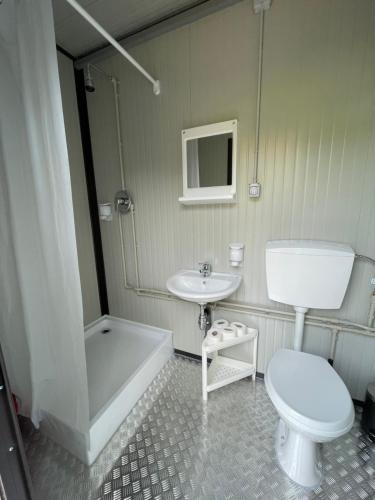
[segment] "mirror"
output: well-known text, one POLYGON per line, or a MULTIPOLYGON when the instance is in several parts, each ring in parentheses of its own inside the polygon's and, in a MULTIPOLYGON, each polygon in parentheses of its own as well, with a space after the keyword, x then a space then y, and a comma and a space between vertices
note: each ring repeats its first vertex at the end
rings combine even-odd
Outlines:
POLYGON ((233 135, 230 133, 189 140, 187 143, 188 184, 188 188, 193 188, 232 185, 232 153, 233 135))
POLYGON ((237 119, 229 121, 183 130, 182 135, 183 173, 183 186, 184 196, 178 199, 184 204, 198 203, 213 203, 234 202, 236 191, 236 160, 237 138, 237 119))

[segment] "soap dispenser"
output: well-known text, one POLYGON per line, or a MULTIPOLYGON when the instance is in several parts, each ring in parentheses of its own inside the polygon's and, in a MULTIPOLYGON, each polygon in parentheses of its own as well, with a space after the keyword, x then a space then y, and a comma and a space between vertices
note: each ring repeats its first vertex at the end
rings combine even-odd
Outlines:
POLYGON ((238 267, 242 264, 243 260, 244 248, 244 244, 242 243, 230 243, 229 246, 229 260, 232 267, 238 267))

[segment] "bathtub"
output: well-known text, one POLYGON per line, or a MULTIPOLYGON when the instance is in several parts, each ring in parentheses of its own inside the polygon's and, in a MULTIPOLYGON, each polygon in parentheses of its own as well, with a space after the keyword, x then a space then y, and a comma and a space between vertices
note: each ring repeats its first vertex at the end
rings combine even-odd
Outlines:
POLYGON ((172 340, 172 333, 166 330, 110 316, 105 316, 85 327, 85 342, 90 414, 89 447, 87 451, 86 463, 90 465, 94 462, 98 455, 152 381, 170 357, 173 351, 172 340))
POLYGON ((90 421, 88 433, 81 433, 68 427, 46 412, 40 428, 44 433, 67 449, 87 465, 92 464, 138 400, 170 357, 173 351, 171 331, 110 316, 104 316, 85 327, 85 343, 90 421))

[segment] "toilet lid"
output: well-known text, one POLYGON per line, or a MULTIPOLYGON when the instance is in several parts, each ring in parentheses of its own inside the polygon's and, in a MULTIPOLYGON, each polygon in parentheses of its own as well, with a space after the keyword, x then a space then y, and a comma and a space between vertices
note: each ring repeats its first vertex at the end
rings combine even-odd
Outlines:
POLYGON ((275 353, 269 364, 266 375, 266 384, 268 393, 276 408, 289 417, 297 424, 305 427, 315 433, 322 433, 322 435, 343 431, 351 428, 354 416, 353 404, 349 393, 345 385, 339 376, 326 360, 321 357, 297 351, 283 349, 275 353))

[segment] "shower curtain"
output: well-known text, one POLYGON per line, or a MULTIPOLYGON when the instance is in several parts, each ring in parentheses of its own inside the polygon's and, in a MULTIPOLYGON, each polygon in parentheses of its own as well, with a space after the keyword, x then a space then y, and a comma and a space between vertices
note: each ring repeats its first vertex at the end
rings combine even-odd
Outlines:
POLYGON ((86 433, 89 425, 88 396, 84 340, 82 304, 75 235, 69 168, 57 64, 51 0, 8 0, 0 4, 0 283, 0 341, 3 348, 13 390, 21 398, 22 412, 30 414, 36 426, 43 419, 52 418, 70 429, 86 433))

